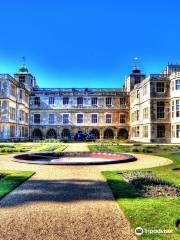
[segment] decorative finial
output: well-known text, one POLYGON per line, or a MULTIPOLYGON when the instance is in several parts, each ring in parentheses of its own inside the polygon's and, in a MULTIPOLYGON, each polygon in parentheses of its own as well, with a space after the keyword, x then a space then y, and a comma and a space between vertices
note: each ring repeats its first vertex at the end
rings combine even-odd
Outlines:
POLYGON ((134 68, 138 68, 138 64, 139 58, 137 57, 135 57, 133 58, 134 62, 134 68))
POLYGON ((28 72, 28 70, 26 66, 26 59, 24 55, 22 58, 22 64, 20 68, 19 69, 19 73, 22 74, 27 74, 28 72))
POLYGON ((133 74, 140 74, 141 71, 139 67, 139 58, 138 57, 134 57, 133 60, 134 65, 133 63, 133 69, 132 70, 133 74))
POLYGON ((24 66, 26 65, 26 59, 24 55, 22 58, 23 67, 24 66))

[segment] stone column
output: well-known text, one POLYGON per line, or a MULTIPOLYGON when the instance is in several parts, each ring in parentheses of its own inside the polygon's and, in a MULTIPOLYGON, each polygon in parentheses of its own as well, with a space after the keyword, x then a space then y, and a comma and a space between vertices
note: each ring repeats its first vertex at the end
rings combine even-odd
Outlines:
POLYGON ((103 128, 101 128, 99 129, 100 133, 100 139, 103 139, 103 134, 104 132, 103 128))
POLYGON ((117 139, 118 137, 118 129, 114 129, 114 139, 117 139))

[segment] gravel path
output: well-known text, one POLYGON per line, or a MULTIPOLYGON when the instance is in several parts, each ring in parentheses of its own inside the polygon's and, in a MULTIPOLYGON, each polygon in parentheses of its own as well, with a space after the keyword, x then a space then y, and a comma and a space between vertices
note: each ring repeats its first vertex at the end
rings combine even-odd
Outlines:
POLYGON ((73 152, 74 151, 89 151, 88 144, 84 143, 75 143, 68 145, 68 147, 63 151, 67 152, 66 151, 72 152, 71 151, 73 152))
MULTIPOLYGON (((24 240, 28 239, 35 240, 111 240, 133 240, 134 238, 127 220, 115 201, 109 188, 100 172, 103 170, 132 169, 169 164, 170 160, 158 157, 152 157, 141 154, 137 155, 139 160, 135 162, 111 165, 85 166, 51 166, 15 163, 10 161, 8 156, 0 155, 0 169, 31 170, 37 172, 34 176, 9 194, 0 201, 0 240, 24 240)), ((65 151, 88 151, 87 146, 84 144, 72 144, 65 151)))

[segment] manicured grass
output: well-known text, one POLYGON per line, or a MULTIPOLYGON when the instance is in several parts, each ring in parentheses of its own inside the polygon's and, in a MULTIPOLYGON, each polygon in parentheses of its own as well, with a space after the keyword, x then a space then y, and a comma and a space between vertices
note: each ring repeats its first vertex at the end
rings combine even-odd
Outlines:
POLYGON ((8 153, 25 152, 29 151, 32 152, 40 152, 59 151, 63 151, 66 147, 66 146, 59 143, 57 143, 51 142, 53 143, 45 142, 26 142, 24 143, 1 143, 0 146, 0 153, 4 154, 8 153))
POLYGON ((48 143, 44 143, 42 144, 33 146, 31 150, 29 151, 34 152, 54 152, 52 151, 56 152, 60 152, 63 151, 66 147, 66 146, 58 144, 53 144, 55 143, 50 144, 48 143))
POLYGON ((5 178, 4 176, 1 180, 0 178, 0 199, 6 195, 29 178, 35 173, 31 171, 12 171, 6 170, 8 171, 0 170, 0 174, 5 174, 5 178))
MULTIPOLYGON (((121 209, 124 211, 125 215, 129 221, 133 230, 140 225, 144 229, 151 230, 156 229, 169 230, 173 230, 173 234, 144 234, 137 238, 145 240, 176 240, 180 238, 180 231, 176 227, 176 223, 177 219, 180 219, 180 197, 168 197, 146 198, 140 196, 135 190, 132 186, 125 182, 121 175, 117 173, 122 172, 122 171, 108 171, 103 173, 121 209)), ((177 186, 180 186, 180 172, 175 171, 172 169, 180 167, 180 151, 179 146, 159 146, 155 145, 153 149, 153 155, 165 157, 170 159, 174 162, 171 165, 146 169, 141 169, 141 171, 151 171, 159 177, 169 182, 173 183, 177 186)), ((123 152, 132 152, 132 146, 128 147, 129 146, 122 147, 124 146, 107 146, 89 146, 91 151, 100 151, 123 152)), ((143 145, 138 147, 139 152, 143 152, 143 145)))

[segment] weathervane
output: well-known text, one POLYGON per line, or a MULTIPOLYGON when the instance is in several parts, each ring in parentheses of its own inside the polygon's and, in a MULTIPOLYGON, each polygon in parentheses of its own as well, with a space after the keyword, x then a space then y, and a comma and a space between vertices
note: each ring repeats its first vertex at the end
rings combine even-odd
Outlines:
POLYGON ((27 65, 26 64, 26 59, 24 55, 22 58, 23 66, 27 65))
POLYGON ((138 57, 134 57, 133 59, 134 63, 134 68, 138 68, 139 57, 138 59, 138 57))

